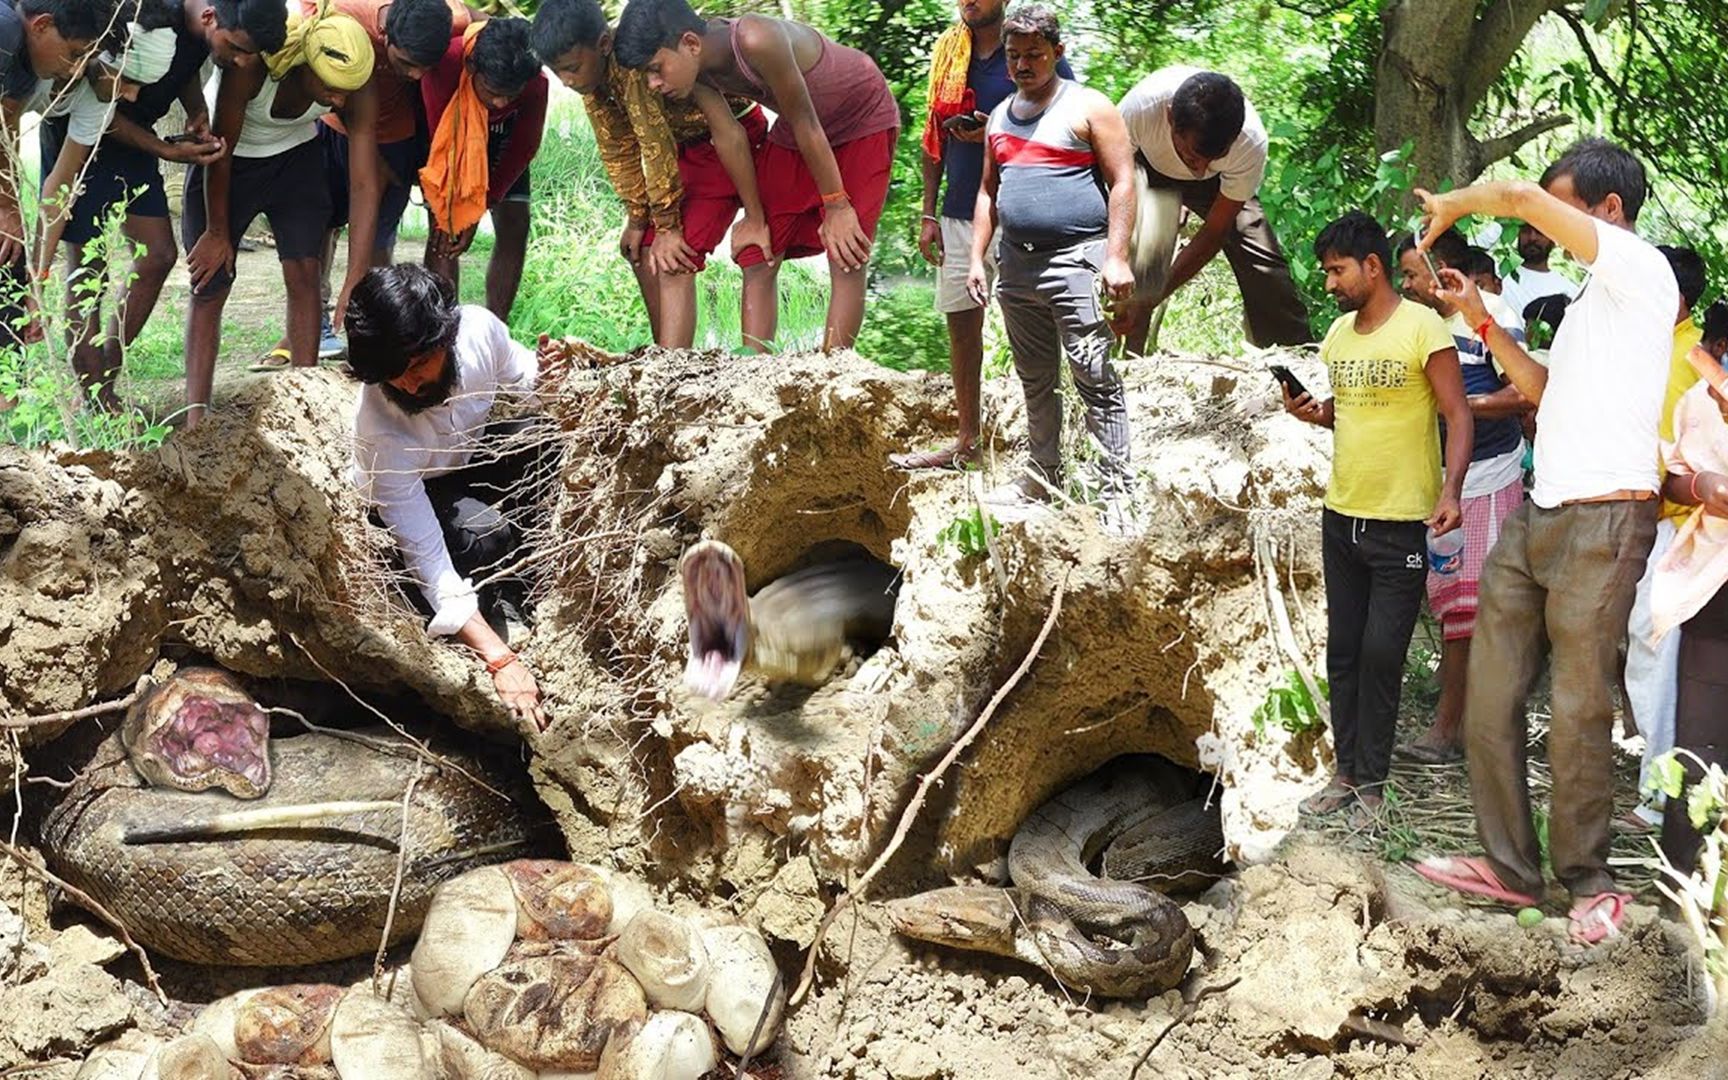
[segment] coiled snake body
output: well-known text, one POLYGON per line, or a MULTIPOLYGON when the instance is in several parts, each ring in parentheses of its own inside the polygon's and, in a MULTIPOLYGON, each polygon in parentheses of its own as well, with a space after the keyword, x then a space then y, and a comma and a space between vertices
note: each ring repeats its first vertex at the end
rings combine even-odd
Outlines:
MULTIPOLYGON (((109 909, 146 948, 188 962, 246 966, 304 965, 364 954, 377 948, 395 883, 398 839, 408 848, 391 938, 399 941, 416 933, 437 885, 467 869, 522 854, 538 822, 521 808, 535 805, 523 786, 484 754, 445 754, 446 766, 424 764, 413 746, 386 730, 345 737, 315 733, 269 741, 235 685, 233 713, 208 708, 209 695, 224 696, 208 669, 191 669, 139 703, 123 732, 108 736, 43 821, 41 841, 51 869, 109 909), (268 789, 245 801, 219 790, 175 790, 216 752, 233 765, 268 780, 268 789), (161 776, 170 786, 147 786, 140 774, 161 776), (413 780, 404 829, 404 795, 413 780)), ((199 786, 230 786, 208 779, 199 786)))
POLYGON ((1142 998, 1178 985, 1187 970, 1193 951, 1193 932, 1180 907, 1158 889, 1191 887, 1221 875, 1222 831, 1216 809, 1192 795, 1192 779, 1159 758, 1122 757, 1045 802, 1026 819, 1010 843, 1009 870, 1014 887, 956 886, 889 902, 889 917, 901 934, 944 945, 1014 957, 1045 968, 1068 987, 1106 997, 1142 998), (1088 868, 1101 857, 1110 878, 1100 878, 1088 868))

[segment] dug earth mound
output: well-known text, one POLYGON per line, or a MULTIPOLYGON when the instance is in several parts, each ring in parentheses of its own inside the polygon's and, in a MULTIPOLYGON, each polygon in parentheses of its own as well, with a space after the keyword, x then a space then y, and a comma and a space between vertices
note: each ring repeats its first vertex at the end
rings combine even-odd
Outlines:
MULTIPOLYGON (((1325 434, 1282 414, 1271 378, 1230 366, 1169 359, 1127 369, 1145 532, 1131 540, 1106 536, 1086 506, 983 530, 975 495, 1010 474, 1020 452, 1002 440, 990 472, 910 476, 885 469, 888 454, 948 432, 946 380, 890 372, 851 355, 762 358, 655 352, 574 373, 535 436, 562 457, 533 530, 536 620, 520 653, 540 678, 554 722, 545 734, 515 730, 478 663, 425 636, 387 567, 388 538, 368 521, 348 479, 353 385, 319 370, 255 381, 199 428, 152 452, 0 453, 0 723, 17 724, 26 762, 75 722, 53 715, 126 695, 162 656, 213 663, 254 683, 287 677, 412 701, 484 737, 525 742, 533 781, 571 856, 645 879, 662 893, 728 908, 771 941, 790 982, 832 898, 880 849, 918 782, 1021 663, 1062 588, 1062 613, 1029 673, 930 799, 872 897, 880 900, 958 881, 1001 881, 1008 842, 1035 806, 1118 755, 1147 752, 1215 778, 1227 854, 1247 870, 1185 905, 1198 945, 1187 985, 1149 1002, 1085 1003, 1018 962, 910 945, 888 933, 882 909, 865 903, 823 939, 816 992, 788 1016, 777 1063, 787 1076, 1125 1076, 1165 1023, 1191 1013, 1147 1059, 1158 1076, 1710 1075, 1713 1064, 1684 945, 1646 912, 1621 941, 1589 955, 1568 953, 1551 927, 1522 931, 1507 917, 1429 908, 1436 896, 1351 858, 1286 843, 1300 798, 1325 768, 1324 735, 1253 723, 1270 687, 1315 673, 1324 627, 1316 520, 1330 453, 1325 434), (768 685, 749 675, 719 704, 684 689, 687 634, 678 558, 705 536, 737 552, 752 591, 811 562, 860 549, 901 571, 892 637, 818 689, 768 685)), ((31 1039, 0 1034, 0 1065, 79 1052, 48 1029, 31 1039)), ((32 978, 16 977, 0 999, 31 990, 52 1005, 67 979, 44 944, 32 978)), ((996 381, 986 396, 999 433, 1021 428, 1018 387, 996 381)), ((171 1024, 173 1013, 118 1006, 99 1034, 171 1024)), ((1323 383, 1312 358, 1287 358, 1308 386, 1323 383)), ((10 740, 0 743, 0 787, 14 783, 10 740)))

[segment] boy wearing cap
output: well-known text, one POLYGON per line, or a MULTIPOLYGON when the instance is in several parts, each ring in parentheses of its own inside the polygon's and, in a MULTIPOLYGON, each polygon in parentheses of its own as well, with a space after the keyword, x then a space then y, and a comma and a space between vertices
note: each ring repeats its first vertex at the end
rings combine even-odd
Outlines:
POLYGON ((264 66, 218 72, 206 89, 225 154, 214 163, 193 169, 186 185, 182 226, 193 290, 186 332, 188 427, 198 424, 209 401, 220 337, 221 314, 234 276, 235 241, 261 212, 269 220, 283 268, 292 365, 313 366, 317 361, 319 309, 318 258, 331 208, 315 121, 332 111, 340 111, 351 133, 350 278, 342 296, 368 267, 378 213, 378 176, 375 132, 376 100, 370 90, 374 51, 363 27, 354 18, 327 10, 289 19, 284 47, 266 56, 264 66))

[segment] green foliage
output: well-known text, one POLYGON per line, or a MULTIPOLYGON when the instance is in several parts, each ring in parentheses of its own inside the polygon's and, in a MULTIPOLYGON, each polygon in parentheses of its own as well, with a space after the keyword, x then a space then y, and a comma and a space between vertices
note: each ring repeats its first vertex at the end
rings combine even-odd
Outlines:
POLYGON ((922 283, 907 283, 874 293, 869 298, 864 323, 855 347, 860 354, 884 366, 903 371, 918 370, 945 372, 949 369, 949 346, 946 321, 935 309, 935 289, 922 283))
POLYGON ((1392 782, 1388 781, 1382 787, 1383 805, 1380 815, 1383 826, 1380 837, 1380 856, 1387 863, 1402 863, 1425 847, 1421 836, 1411 821, 1404 797, 1392 782))
MULTIPOLYGON (((1301 676, 1295 671, 1286 671, 1284 682, 1273 686, 1269 689, 1265 700, 1255 709, 1251 719, 1258 737, 1265 737, 1269 725, 1275 723, 1289 734, 1296 735, 1318 730, 1322 725, 1320 711, 1301 676)), ((1330 695, 1327 680, 1320 679, 1317 684, 1322 696, 1330 695)))
POLYGON ((976 505, 971 511, 958 517, 938 532, 936 539, 939 547, 956 549, 965 559, 979 557, 988 553, 990 540, 1000 531, 1000 526, 993 518, 983 514, 976 505))
POLYGON ((1362 209, 1391 229, 1409 218, 1408 196, 1411 187, 1413 143, 1407 142, 1399 150, 1380 155, 1371 172, 1365 172, 1340 146, 1329 146, 1310 161, 1298 148, 1307 136, 1301 128, 1289 122, 1276 122, 1268 130, 1271 154, 1261 200, 1270 219, 1275 221, 1289 259, 1292 276, 1307 305, 1316 335, 1322 335, 1332 320, 1333 305, 1324 290, 1324 276, 1311 250, 1313 240, 1327 224, 1353 209, 1362 209))

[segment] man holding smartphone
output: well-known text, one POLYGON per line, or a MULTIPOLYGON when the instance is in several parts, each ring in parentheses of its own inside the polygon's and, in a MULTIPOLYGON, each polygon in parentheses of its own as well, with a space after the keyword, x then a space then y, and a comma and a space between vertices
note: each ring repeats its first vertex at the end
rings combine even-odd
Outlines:
MULTIPOLYGON (((958 426, 956 442, 944 448, 891 455, 890 464, 903 470, 958 469, 977 462, 979 453, 981 377, 985 307, 969 294, 966 285, 973 235, 972 219, 983 171, 985 125, 990 111, 1015 92, 1002 45, 1005 0, 958 0, 960 22, 943 33, 934 48, 930 78, 930 105, 923 136, 923 206, 918 247, 928 262, 938 268, 936 307, 945 317, 949 334, 951 375, 955 389, 958 426), (946 186, 938 213, 937 197, 945 176, 946 186)), ((1074 74, 1065 58, 1056 66, 1059 77, 1072 80, 1074 74)), ((996 262, 993 256, 985 264, 993 287, 996 262)))

